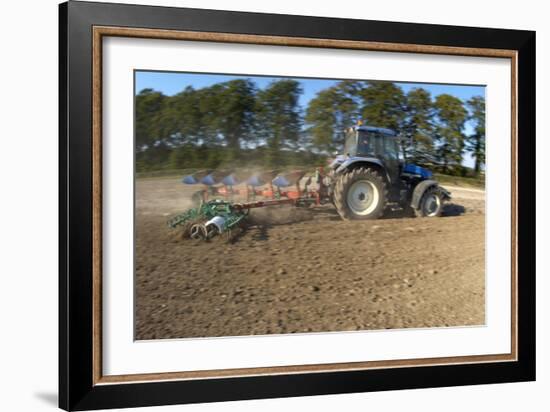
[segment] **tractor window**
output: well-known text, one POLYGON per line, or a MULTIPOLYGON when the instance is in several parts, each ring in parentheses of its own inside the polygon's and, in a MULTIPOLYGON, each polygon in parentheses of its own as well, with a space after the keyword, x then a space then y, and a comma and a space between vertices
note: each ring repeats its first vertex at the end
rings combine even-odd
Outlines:
POLYGON ((376 131, 369 131, 361 130, 357 131, 351 130, 346 133, 346 138, 344 150, 344 154, 352 156, 373 156, 379 158, 390 158, 396 160, 398 159, 398 147, 396 139, 392 136, 383 134, 376 131))
POLYGON ((384 139, 385 152, 385 156, 390 159, 393 160, 399 160, 399 150, 398 143, 396 139, 390 136, 386 136, 384 139))
POLYGON ((379 133, 372 133, 372 134, 374 138, 374 152, 375 156, 379 158, 383 158, 385 155, 384 144, 384 140, 383 136, 379 133))
POLYGON ((368 155, 372 155, 374 145, 373 138, 374 137, 373 133, 362 130, 358 131, 357 153, 362 156, 368 155))

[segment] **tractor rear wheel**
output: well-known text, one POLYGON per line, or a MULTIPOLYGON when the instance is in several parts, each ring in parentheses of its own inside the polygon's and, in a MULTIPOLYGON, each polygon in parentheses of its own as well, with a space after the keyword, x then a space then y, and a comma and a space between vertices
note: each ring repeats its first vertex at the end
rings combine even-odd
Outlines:
POLYGON ((427 189, 422 196, 417 209, 415 209, 415 212, 418 217, 439 217, 442 212, 444 199, 438 187, 434 186, 427 189))
POLYGON ((357 168, 339 176, 334 187, 333 198, 336 209, 340 216, 345 220, 358 219, 356 220, 371 219, 375 219, 381 216, 386 205, 387 199, 387 191, 385 179, 379 175, 376 170, 369 168, 357 168))

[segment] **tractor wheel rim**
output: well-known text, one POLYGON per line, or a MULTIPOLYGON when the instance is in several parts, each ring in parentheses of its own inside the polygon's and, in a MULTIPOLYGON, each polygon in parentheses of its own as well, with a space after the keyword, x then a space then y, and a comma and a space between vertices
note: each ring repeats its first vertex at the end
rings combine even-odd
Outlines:
POLYGON ((439 196, 438 196, 434 194, 430 194, 426 199, 424 203, 424 210, 427 217, 435 216, 439 210, 441 202, 439 196))
POLYGON ((352 184, 349 189, 347 195, 347 204, 353 213, 363 216, 368 215, 375 210, 379 202, 379 193, 377 187, 372 182, 366 181, 357 181, 352 184))

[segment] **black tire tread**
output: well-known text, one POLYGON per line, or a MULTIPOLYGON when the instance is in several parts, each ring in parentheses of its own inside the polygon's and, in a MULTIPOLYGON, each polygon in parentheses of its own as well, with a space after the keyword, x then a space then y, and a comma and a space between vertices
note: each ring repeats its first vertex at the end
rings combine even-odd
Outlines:
POLYGON ((360 167, 351 170, 345 173, 338 178, 334 187, 333 200, 336 210, 343 220, 365 219, 377 219, 383 214, 388 198, 388 192, 385 180, 376 170, 366 167, 360 167), (375 181, 378 185, 382 199, 381 202, 381 206, 370 215, 363 217, 356 216, 349 208, 346 201, 346 190, 353 182, 361 178, 375 181))

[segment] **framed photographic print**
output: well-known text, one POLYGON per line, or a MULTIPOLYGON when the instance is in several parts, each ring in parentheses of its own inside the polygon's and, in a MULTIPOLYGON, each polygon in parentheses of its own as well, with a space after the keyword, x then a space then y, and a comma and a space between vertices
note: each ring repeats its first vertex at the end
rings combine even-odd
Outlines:
POLYGON ((82 2, 60 4, 60 408, 79 410, 535 380, 535 235, 534 192, 535 110, 535 32, 524 31, 82 2))

